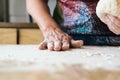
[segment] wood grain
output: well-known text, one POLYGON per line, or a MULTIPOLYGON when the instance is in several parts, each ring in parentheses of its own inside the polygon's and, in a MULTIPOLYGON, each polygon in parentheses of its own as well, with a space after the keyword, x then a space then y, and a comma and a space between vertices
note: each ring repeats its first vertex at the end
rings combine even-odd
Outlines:
POLYGON ((38 28, 37 24, 33 23, 10 23, 4 22, 0 22, 0 28, 38 28))
POLYGON ((20 29, 19 41, 21 41, 18 43, 23 44, 39 44, 42 40, 43 42, 43 37, 41 31, 38 29, 20 29))
POLYGON ((16 29, 6 29, 2 28, 4 29, 0 29, 0 44, 16 44, 16 29))

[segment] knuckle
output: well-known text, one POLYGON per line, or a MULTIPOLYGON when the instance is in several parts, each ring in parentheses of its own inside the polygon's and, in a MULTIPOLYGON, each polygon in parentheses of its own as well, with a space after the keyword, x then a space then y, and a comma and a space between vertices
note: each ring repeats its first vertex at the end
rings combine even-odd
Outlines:
POLYGON ((63 45, 62 50, 68 50, 70 48, 68 46, 64 46, 63 45))
POLYGON ((56 51, 60 51, 61 50, 60 46, 56 47, 53 49, 56 51))

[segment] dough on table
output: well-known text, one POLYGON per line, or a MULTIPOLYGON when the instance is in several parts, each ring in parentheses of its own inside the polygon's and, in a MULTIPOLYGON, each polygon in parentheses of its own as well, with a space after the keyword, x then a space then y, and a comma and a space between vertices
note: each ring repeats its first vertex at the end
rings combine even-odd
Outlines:
POLYGON ((110 14, 119 18, 120 18, 120 0, 99 0, 99 1, 96 8, 96 13, 98 17, 99 17, 102 22, 106 23, 106 14, 110 14))

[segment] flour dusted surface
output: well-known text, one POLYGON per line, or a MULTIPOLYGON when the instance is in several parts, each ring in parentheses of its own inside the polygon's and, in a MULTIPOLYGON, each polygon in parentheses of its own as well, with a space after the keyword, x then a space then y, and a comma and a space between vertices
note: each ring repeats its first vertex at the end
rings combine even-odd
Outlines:
POLYGON ((58 51, 60 52, 45 50, 38 50, 37 45, 3 45, 1 46, 0 47, 0 80, 120 80, 120 47, 107 47, 87 46, 83 46, 82 48, 76 49, 71 49, 67 51, 58 51), (102 74, 102 78, 101 76, 102 74))
POLYGON ((38 50, 37 46, 35 45, 15 45, 17 46, 11 45, 6 45, 4 46, 0 46, 0 71, 7 70, 23 70, 31 68, 34 70, 34 69, 38 69, 54 71, 60 69, 64 69, 63 63, 64 64, 70 65, 75 64, 79 64, 83 66, 84 68, 89 69, 93 69, 100 68, 114 70, 120 70, 120 48, 118 47, 107 47, 86 46, 83 47, 78 49, 71 49, 67 51, 60 51, 60 52, 45 50, 38 50))

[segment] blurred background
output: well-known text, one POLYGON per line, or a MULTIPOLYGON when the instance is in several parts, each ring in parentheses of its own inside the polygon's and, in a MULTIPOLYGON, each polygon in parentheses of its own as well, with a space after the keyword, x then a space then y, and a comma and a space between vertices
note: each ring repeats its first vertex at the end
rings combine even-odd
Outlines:
MULTIPOLYGON (((28 14, 26 10, 26 3, 25 2, 27 1, 23 0, 0 0, 0 21, 4 21, 15 22, 29 22, 29 19, 28 14), (5 18, 6 18, 8 19, 6 20, 5 18), (4 16, 8 16, 6 17, 4 16)), ((56 1, 57 0, 49 0, 49 4, 48 2, 50 9, 52 15, 52 11, 53 12, 56 1)))
MULTIPOLYGON (((26 1, 24 0, 0 0, 0 44, 36 44, 40 43, 43 39, 42 33, 41 32, 38 27, 35 23, 33 23, 31 18, 27 12, 26 7, 26 1)), ((56 2, 56 0, 49 0, 49 3, 48 3, 51 13, 52 16, 54 9, 56 2)))

